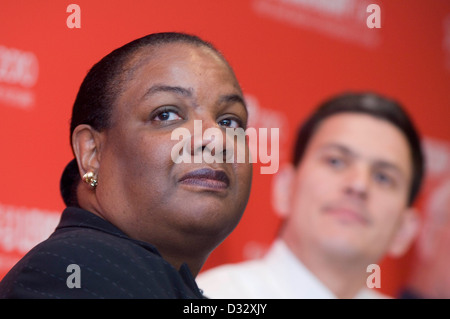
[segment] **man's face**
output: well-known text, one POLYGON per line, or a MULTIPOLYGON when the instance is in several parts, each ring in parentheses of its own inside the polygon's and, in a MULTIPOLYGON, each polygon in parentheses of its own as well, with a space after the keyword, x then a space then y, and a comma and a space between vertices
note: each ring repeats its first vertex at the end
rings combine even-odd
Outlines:
POLYGON ((191 237, 204 238, 207 246, 216 240, 223 240, 239 221, 249 197, 252 169, 250 163, 185 163, 175 164, 171 156, 172 149, 180 141, 171 139, 172 131, 178 128, 186 128, 193 134, 195 120, 201 120, 203 130, 214 127, 224 131, 228 127, 245 127, 247 120, 247 112, 239 85, 227 65, 211 49, 185 44, 176 43, 141 50, 130 63, 130 74, 117 100, 112 117, 112 126, 105 133, 101 151, 101 162, 98 176, 99 182, 96 191, 102 209, 110 213, 114 223, 131 237, 150 242, 156 245, 163 242, 168 246, 172 240, 175 245, 183 244, 188 245, 191 237))
POLYGON ((385 253, 400 223, 402 214, 407 208, 407 202, 412 176, 412 167, 410 152, 406 138, 396 127, 389 123, 371 116, 353 113, 343 113, 326 118, 320 125, 310 141, 303 157, 295 173, 290 204, 290 215, 287 220, 286 231, 295 236, 300 248, 321 251, 325 250, 338 255, 355 256, 363 256, 375 262, 385 253))

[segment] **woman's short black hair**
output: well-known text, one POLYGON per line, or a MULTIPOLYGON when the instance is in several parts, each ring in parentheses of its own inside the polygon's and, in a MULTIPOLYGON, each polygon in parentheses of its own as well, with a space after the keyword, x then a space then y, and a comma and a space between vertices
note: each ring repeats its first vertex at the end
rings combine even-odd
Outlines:
POLYGON ((301 126, 298 132, 292 160, 296 167, 301 161, 310 140, 322 122, 327 118, 334 115, 346 112, 367 114, 389 122, 399 129, 406 136, 412 155, 413 175, 408 202, 411 206, 420 190, 424 174, 424 157, 418 133, 411 119, 403 107, 396 101, 372 92, 355 93, 351 92, 335 96, 327 100, 320 105, 301 126))
MULTIPOLYGON (((117 97, 123 87, 124 75, 127 71, 127 63, 134 54, 142 48, 151 46, 155 47, 166 44, 175 43, 185 43, 197 46, 207 47, 213 51, 229 66, 222 54, 210 43, 201 39, 197 36, 184 33, 174 32, 164 32, 151 34, 132 41, 106 55, 89 70, 80 87, 73 106, 70 127, 70 145, 74 129, 79 125, 87 124, 99 132, 110 127, 110 118, 117 97)), ((76 188, 80 180, 79 172, 76 160, 72 160, 66 167, 62 175, 60 182, 60 190, 63 200, 67 206, 78 206, 78 202, 76 196, 76 188)))

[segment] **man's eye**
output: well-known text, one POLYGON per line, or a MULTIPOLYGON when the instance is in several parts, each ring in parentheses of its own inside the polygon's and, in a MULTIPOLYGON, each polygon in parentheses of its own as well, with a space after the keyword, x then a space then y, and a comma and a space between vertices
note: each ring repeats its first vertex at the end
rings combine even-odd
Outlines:
POLYGON ((160 112, 154 116, 153 120, 160 121, 169 121, 174 120, 181 119, 177 112, 168 110, 165 110, 160 112))
POLYGON ((326 161, 331 167, 336 168, 340 168, 344 167, 345 164, 344 161, 336 157, 331 157, 331 156, 327 158, 326 157, 326 161))
POLYGON ((390 176, 382 172, 375 172, 374 175, 374 179, 379 183, 385 185, 394 185, 394 179, 390 176))
POLYGON ((225 127, 234 128, 242 127, 241 123, 237 120, 228 118, 227 119, 223 119, 218 122, 218 124, 225 127))

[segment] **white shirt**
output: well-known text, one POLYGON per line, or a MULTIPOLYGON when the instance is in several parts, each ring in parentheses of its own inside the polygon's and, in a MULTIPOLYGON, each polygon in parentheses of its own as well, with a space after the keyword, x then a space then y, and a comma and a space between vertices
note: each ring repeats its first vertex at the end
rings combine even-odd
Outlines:
MULTIPOLYGON (((333 299, 337 297, 304 266, 281 240, 276 240, 264 258, 240 263, 223 265, 204 272, 198 275, 196 280, 199 288, 203 290, 206 297, 217 299, 310 299, 333 299)), ((366 299, 389 298, 389 297, 378 292, 373 289, 363 288, 355 298, 362 299, 366 299)))

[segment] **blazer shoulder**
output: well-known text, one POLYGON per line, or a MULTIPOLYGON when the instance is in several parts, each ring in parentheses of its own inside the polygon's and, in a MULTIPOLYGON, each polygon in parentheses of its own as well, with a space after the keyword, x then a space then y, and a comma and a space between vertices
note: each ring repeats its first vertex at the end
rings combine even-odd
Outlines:
POLYGON ((184 285, 177 271, 149 246, 139 245, 136 241, 91 229, 77 229, 69 231, 56 232, 45 241, 35 247, 19 261, 0 283, 0 297, 23 298, 176 298, 185 294, 184 285))

